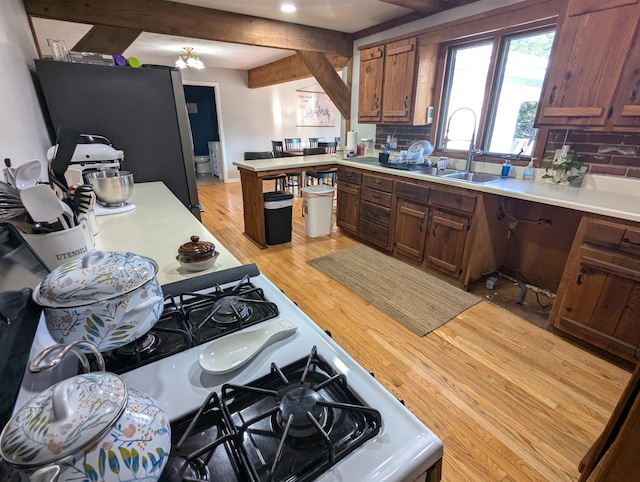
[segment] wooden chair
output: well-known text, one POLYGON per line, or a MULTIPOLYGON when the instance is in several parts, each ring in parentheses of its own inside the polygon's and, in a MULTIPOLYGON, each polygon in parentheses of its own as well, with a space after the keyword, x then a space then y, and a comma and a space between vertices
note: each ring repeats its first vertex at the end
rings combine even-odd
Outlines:
MULTIPOLYGON (((287 177, 285 174, 276 174, 272 175, 266 175, 263 177, 263 181, 275 180, 275 185, 274 187, 275 191, 284 191, 286 187, 286 183, 287 177)), ((272 159, 274 156, 271 151, 263 151, 253 152, 249 151, 244 153, 244 160, 272 159)))
POLYGON ((304 148, 303 150, 303 154, 304 156, 313 155, 326 154, 326 152, 324 148, 318 147, 314 147, 310 148, 304 148))
POLYGON ((283 141, 275 141, 271 140, 272 144, 273 157, 278 158, 284 157, 284 154, 283 141))
POLYGON ((302 149, 302 147, 301 138, 285 138, 284 141, 284 146, 285 150, 298 150, 302 149))
MULTIPOLYGON (((313 183, 314 178, 317 182, 317 184, 330 184, 326 181, 331 180, 331 185, 335 187, 336 181, 337 168, 331 168, 333 169, 307 171, 305 177, 305 185, 307 186, 313 183)), ((337 143, 335 142, 318 142, 318 153, 328 154, 326 153, 336 153, 337 143)))
POLYGON ((311 138, 310 136, 309 141, 309 147, 312 148, 318 147, 318 142, 324 141, 326 139, 323 137, 311 138))

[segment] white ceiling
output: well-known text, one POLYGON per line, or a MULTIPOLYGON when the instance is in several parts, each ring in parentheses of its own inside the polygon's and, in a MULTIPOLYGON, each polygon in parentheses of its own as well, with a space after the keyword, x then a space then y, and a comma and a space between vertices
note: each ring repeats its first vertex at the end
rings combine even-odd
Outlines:
MULTIPOLYGON (((182 0, 178 2, 216 9, 351 33, 359 31, 412 12, 411 10, 374 0, 245 0, 231 2, 227 0, 182 0), (296 4, 297 10, 293 13, 284 13, 280 11, 280 4, 285 1, 296 4)), ((143 63, 173 65, 179 52, 185 47, 193 47, 196 55, 209 67, 246 70, 293 55, 294 51, 208 41, 197 39, 164 35, 144 32, 136 40, 123 54, 136 57, 143 63)), ((47 44, 47 38, 63 40, 69 50, 91 29, 92 25, 34 18, 33 25, 39 47, 43 55, 50 55, 51 51, 47 44)))

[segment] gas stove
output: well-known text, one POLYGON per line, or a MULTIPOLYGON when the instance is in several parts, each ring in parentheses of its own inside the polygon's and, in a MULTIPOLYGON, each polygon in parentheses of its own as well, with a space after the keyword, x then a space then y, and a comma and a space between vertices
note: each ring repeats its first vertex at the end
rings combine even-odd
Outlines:
MULTIPOLYGON (((146 341, 126 354, 127 364, 121 364, 122 354, 106 354, 112 359, 106 370, 118 372, 128 387, 147 393, 157 400, 171 421, 173 443, 170 462, 165 469, 162 480, 330 481, 339 480, 395 481, 438 480, 443 449, 441 441, 336 343, 252 264, 193 278, 163 286, 166 301, 165 312, 152 335, 160 338, 150 356, 145 352, 146 341), (291 320, 298 326, 295 333, 266 347, 242 367, 224 374, 208 373, 199 366, 198 358, 211 339, 223 340, 230 332, 255 330, 284 319, 291 320), (214 305, 225 299, 221 308, 214 305)), ((75 374, 78 366, 64 367, 60 364, 59 373, 25 375, 16 405, 17 409, 37 392, 61 379, 75 374)), ((42 318, 32 347, 30 359, 52 343, 42 318)))

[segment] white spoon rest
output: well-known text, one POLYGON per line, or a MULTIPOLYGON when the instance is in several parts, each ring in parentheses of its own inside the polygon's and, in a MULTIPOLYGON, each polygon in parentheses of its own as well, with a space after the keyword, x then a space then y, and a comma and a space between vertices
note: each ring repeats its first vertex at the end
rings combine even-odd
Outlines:
POLYGON ((215 340, 208 344, 202 351, 199 357, 199 364, 204 371, 217 374, 223 374, 236 369, 248 362, 263 349, 273 343, 289 336, 297 330, 297 325, 288 319, 281 319, 255 330, 235 332, 215 340))

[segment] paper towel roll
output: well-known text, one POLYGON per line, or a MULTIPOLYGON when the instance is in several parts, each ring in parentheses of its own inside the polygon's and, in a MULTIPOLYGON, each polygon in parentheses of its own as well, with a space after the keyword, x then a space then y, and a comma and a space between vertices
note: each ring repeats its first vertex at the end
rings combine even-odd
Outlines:
POLYGON ((358 133, 355 131, 348 131, 347 134, 347 140, 346 149, 349 151, 356 151, 358 139, 358 133))

